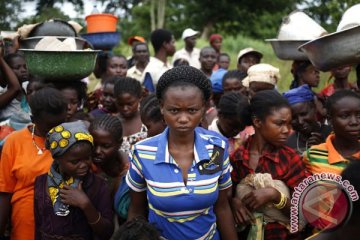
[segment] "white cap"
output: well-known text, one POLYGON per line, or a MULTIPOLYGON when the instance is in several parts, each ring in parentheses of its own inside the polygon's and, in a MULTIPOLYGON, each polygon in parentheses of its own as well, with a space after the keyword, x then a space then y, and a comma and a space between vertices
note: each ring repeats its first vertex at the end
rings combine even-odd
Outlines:
POLYGON ((258 56, 260 60, 263 56, 262 53, 261 53, 258 51, 250 47, 240 50, 239 54, 238 55, 237 60, 238 62, 240 58, 247 54, 252 53, 258 56))
POLYGON ((248 88, 250 83, 253 82, 262 82, 271 84, 275 86, 280 78, 280 76, 279 69, 269 64, 263 63, 259 63, 261 64, 256 64, 250 67, 247 72, 248 76, 244 79, 242 81, 243 86, 247 87, 248 88))
POLYGON ((185 38, 194 36, 198 34, 199 34, 199 32, 194 30, 190 28, 188 28, 184 30, 182 34, 182 39, 184 40, 185 38))

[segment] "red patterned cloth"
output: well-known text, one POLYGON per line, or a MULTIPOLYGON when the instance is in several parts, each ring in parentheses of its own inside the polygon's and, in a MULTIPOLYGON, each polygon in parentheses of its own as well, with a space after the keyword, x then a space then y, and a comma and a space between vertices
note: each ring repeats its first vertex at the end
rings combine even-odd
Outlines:
MULTIPOLYGON (((263 154, 259 159, 258 165, 255 171, 249 167, 250 153, 251 146, 253 139, 252 135, 244 144, 234 151, 234 152, 230 157, 230 161, 232 165, 233 169, 231 176, 234 186, 238 184, 241 180, 251 173, 271 173, 273 180, 282 180, 289 188, 292 195, 293 188, 294 188, 305 178, 309 175, 301 158, 294 150, 284 145, 278 148, 274 148, 263 153, 263 154)), ((268 223, 265 228, 265 234, 264 239, 271 240, 289 239, 290 232, 285 227, 278 223, 268 223)))

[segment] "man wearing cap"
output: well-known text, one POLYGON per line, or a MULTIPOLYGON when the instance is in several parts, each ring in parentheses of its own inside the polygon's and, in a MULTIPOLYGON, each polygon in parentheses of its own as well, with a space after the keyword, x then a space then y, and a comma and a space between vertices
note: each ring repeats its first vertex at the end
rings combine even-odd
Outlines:
POLYGON ((142 81, 144 77, 144 71, 150 60, 149 51, 147 44, 142 42, 139 42, 132 47, 133 57, 135 61, 135 65, 128 69, 127 73, 127 77, 130 77, 142 82, 142 81))
POLYGON ((264 56, 260 52, 254 49, 249 47, 241 50, 240 51, 237 58, 237 66, 238 70, 246 74, 249 68, 254 65, 260 63, 261 59, 264 56))
POLYGON ((199 59, 200 55, 200 49, 196 48, 195 49, 197 35, 200 33, 190 28, 188 28, 183 31, 182 35, 182 39, 183 39, 185 43, 185 47, 180 50, 176 52, 173 58, 173 62, 178 59, 184 59, 188 61, 190 65, 196 68, 200 69, 200 63, 199 59))
MULTIPOLYGON (((146 43, 145 39, 143 37, 139 36, 133 36, 128 38, 128 45, 130 45, 133 49, 134 47, 137 43, 146 43)), ((134 56, 135 55, 128 57, 127 61, 128 63, 128 67, 129 69, 135 65, 136 64, 136 60, 134 56)))

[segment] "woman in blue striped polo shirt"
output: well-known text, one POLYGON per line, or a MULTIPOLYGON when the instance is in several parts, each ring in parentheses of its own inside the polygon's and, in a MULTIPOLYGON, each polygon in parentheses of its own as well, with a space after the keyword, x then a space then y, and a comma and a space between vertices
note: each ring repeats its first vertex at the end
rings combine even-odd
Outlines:
POLYGON ((128 172, 126 180, 131 190, 131 201, 128 220, 140 215, 147 216, 150 223, 154 224, 164 238, 169 239, 237 239, 232 213, 228 201, 232 185, 230 175, 230 168, 226 141, 213 132, 197 127, 201 121, 206 110, 206 106, 211 94, 211 85, 205 75, 195 68, 187 66, 180 66, 167 71, 160 79, 157 86, 157 97, 160 101, 161 111, 168 126, 163 133, 137 143, 132 150, 131 166, 128 172))

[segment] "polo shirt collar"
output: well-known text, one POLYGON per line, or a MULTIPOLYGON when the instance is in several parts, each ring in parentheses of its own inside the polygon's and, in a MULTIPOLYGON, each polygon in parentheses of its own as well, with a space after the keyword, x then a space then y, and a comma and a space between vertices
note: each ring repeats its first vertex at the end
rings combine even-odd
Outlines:
MULTIPOLYGON (((168 140, 169 128, 167 127, 159 136, 156 155, 154 162, 155 164, 164 163, 171 163, 170 156, 168 149, 168 140)), ((209 159, 209 155, 206 146, 208 142, 208 139, 204 138, 201 133, 200 133, 198 128, 197 127, 194 131, 195 136, 194 153, 194 159, 196 164, 203 160, 207 160, 209 159)), ((219 144, 213 143, 217 146, 219 144)))
MULTIPOLYGON (((335 148, 332 141, 335 137, 335 134, 330 134, 327 138, 325 143, 328 151, 328 160, 329 164, 335 164, 339 162, 348 162, 348 160, 343 157, 335 148)), ((359 152, 352 155, 355 157, 359 157, 360 153, 359 152)))

